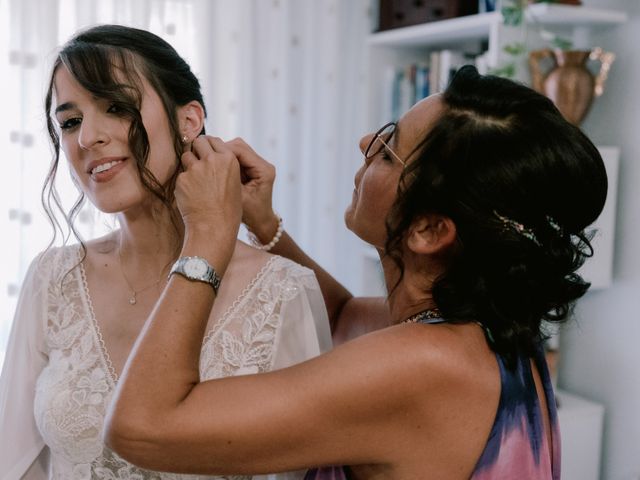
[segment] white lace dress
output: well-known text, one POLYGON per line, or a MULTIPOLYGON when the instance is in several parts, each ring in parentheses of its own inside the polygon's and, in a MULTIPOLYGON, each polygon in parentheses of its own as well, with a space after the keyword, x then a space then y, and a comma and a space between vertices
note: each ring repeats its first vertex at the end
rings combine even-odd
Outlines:
MULTIPOLYGON (((116 480, 222 478, 242 479, 251 477, 209 477, 161 473, 142 470, 125 461, 102 444, 101 437, 105 413, 115 388, 116 378, 95 319, 82 267, 73 268, 81 257, 78 245, 49 250, 33 262, 27 274, 19 299, 0 382, 0 480, 33 479, 77 480, 84 479, 116 480)), ((223 316, 214 324, 203 341, 200 368, 202 379, 268 371, 297 363, 329 349, 331 344, 327 315, 317 281, 312 271, 281 257, 273 256, 223 316)), ((282 474, 278 478, 296 478, 296 473, 282 474)))

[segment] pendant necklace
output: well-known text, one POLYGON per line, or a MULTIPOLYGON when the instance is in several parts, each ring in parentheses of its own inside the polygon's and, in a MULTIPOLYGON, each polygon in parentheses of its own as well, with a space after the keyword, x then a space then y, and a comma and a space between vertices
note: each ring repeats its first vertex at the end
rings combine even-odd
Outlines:
POLYGON ((163 277, 162 275, 153 283, 146 286, 140 289, 136 290, 132 287, 124 272, 122 259, 120 247, 118 247, 119 264, 121 272, 127 286, 132 293, 127 302, 132 306, 137 305, 137 294, 141 293, 153 287, 158 285, 163 277))

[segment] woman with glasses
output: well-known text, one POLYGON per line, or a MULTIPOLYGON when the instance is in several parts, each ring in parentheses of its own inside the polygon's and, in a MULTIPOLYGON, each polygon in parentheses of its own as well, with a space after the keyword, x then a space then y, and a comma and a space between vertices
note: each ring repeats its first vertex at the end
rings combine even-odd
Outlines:
MULTIPOLYGON (((550 100, 510 80, 480 76, 473 67, 463 67, 444 93, 421 101, 396 122, 360 140, 365 162, 356 174, 353 199, 345 214, 346 227, 379 250, 388 290, 386 302, 354 298, 307 257, 284 232, 275 250, 315 269, 338 336, 347 339, 371 331, 316 358, 277 372, 200 382, 196 358, 187 354, 202 340, 207 311, 216 300, 211 287, 176 276, 170 280, 130 358, 110 413, 105 439, 121 456, 148 468, 181 472, 254 473, 311 467, 306 478, 403 479, 560 479, 559 435, 554 396, 541 347, 545 335, 540 322, 565 320, 572 305, 590 286, 575 271, 592 252, 585 230, 602 211, 608 186, 604 166, 597 149, 581 131, 564 120, 550 100), (385 308, 392 317, 391 325, 382 326, 385 308)), ((226 144, 215 140, 184 156, 177 197, 188 233, 182 254, 202 256, 223 276, 235 233, 240 217, 263 242, 271 238, 280 223, 270 208, 274 169, 239 139, 226 144), (241 188, 236 154, 246 183, 241 188), (235 206, 242 195, 243 212, 235 206)))

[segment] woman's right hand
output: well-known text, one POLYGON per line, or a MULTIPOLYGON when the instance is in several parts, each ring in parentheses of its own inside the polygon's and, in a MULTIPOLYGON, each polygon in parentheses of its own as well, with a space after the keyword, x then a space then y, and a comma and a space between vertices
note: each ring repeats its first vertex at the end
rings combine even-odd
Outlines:
POLYGON ((242 221, 262 242, 267 243, 272 239, 278 227, 278 217, 274 212, 272 206, 272 195, 276 172, 275 167, 261 157, 241 138, 236 138, 226 143, 227 147, 234 153, 240 163, 242 184, 242 221))
POLYGON ((185 229, 183 249, 193 249, 199 256, 203 256, 213 264, 220 275, 223 273, 234 249, 241 219, 241 193, 240 170, 237 158, 222 139, 208 136, 200 136, 193 141, 192 150, 182 154, 181 159, 183 170, 177 177, 175 192, 176 204, 182 216, 185 229))

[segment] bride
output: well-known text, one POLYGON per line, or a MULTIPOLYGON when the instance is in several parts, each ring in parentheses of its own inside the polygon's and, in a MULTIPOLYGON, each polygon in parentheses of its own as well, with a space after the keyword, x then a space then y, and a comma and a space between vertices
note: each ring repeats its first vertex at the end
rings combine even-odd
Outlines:
MULTIPOLYGON (((51 203, 60 150, 64 152, 79 192, 101 211, 116 215, 120 228, 103 238, 60 248, 49 248, 32 262, 21 291, 0 383, 0 477, 4 479, 162 479, 183 477, 140 469, 125 461, 102 444, 103 419, 131 348, 166 284, 170 267, 178 257, 184 238, 184 225, 175 204, 174 191, 181 155, 204 130, 205 109, 198 81, 185 62, 167 42, 149 32, 121 26, 103 25, 79 33, 62 48, 55 62, 46 99, 48 129, 55 152, 46 188, 51 203)), ((199 360, 201 379, 271 371, 308 359, 331 348, 327 314, 318 284, 312 271, 286 259, 237 241, 232 261, 221 284, 210 278, 218 290, 218 301, 210 313, 206 336, 200 350, 189 353, 199 360)), ((67 218, 72 228, 73 211, 67 218)), ((184 265, 184 274, 189 274, 189 265, 184 265)))

